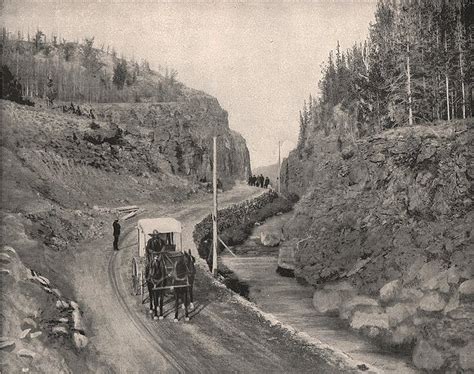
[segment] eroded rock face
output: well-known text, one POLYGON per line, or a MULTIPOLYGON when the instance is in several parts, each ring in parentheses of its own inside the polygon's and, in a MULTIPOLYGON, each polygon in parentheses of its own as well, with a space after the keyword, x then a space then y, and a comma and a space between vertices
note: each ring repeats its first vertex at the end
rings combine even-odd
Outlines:
POLYGON ((227 112, 222 109, 216 99, 200 92, 193 91, 188 97, 180 98, 177 102, 163 103, 109 104, 98 104, 96 110, 99 118, 117 126, 115 131, 91 130, 86 134, 89 141, 95 144, 106 144, 114 149, 115 155, 120 159, 122 154, 135 150, 141 154, 140 156, 151 172, 155 171, 168 172, 179 175, 192 177, 197 180, 212 180, 212 138, 217 135, 218 159, 218 174, 222 180, 246 179, 251 170, 249 154, 244 137, 229 128, 227 112))

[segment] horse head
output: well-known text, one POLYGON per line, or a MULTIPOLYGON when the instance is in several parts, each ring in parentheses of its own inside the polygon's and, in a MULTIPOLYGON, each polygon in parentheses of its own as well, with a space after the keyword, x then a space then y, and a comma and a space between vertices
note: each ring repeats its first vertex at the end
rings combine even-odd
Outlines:
POLYGON ((153 283, 155 287, 160 285, 166 281, 166 269, 164 268, 164 264, 159 255, 155 253, 150 256, 148 263, 148 275, 147 280, 153 283))

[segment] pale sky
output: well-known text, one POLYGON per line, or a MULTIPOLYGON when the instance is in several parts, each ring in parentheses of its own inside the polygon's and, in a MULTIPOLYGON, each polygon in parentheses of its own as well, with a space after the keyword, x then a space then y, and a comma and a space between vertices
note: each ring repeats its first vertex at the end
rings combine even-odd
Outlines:
POLYGON ((241 1, 237 2, 175 1, 104 0, 100 1, 76 0, 3 0, 2 20, 10 31, 21 30, 33 34, 37 27, 48 35, 53 32, 68 40, 78 40, 95 35, 96 45, 109 44, 127 57, 148 59, 152 67, 169 66, 178 70, 178 79, 188 86, 204 91, 216 97, 229 115, 230 127, 243 135, 247 142, 253 167, 276 163, 278 140, 284 141, 281 152, 284 157, 296 145, 299 127, 298 113, 309 94, 317 94, 317 83, 320 77, 321 66, 339 39, 342 49, 350 48, 354 42, 364 40, 375 9, 375 1, 351 0, 275 1, 241 1))

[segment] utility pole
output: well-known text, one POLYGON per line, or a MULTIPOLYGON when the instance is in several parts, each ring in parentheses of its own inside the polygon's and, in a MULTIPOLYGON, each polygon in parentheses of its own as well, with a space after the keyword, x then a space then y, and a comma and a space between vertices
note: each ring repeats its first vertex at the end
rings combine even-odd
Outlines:
POLYGON ((217 154, 216 139, 216 135, 213 138, 213 218, 213 253, 212 268, 212 272, 213 276, 217 276, 217 247, 218 243, 217 220, 217 154))
POLYGON ((278 177, 277 175, 278 181, 278 192, 280 195, 281 191, 281 154, 280 149, 281 143, 279 140, 278 145, 278 177))

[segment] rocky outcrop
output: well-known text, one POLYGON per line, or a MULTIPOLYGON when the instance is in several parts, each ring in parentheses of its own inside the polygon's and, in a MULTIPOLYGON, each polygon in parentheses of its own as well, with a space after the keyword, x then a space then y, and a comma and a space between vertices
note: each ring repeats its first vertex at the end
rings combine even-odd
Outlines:
POLYGON ((284 229, 286 237, 295 240, 310 237, 295 248, 296 275, 317 287, 313 301, 318 312, 337 314, 355 330, 393 348, 413 349, 413 361, 417 367, 427 370, 456 370, 471 365, 463 354, 474 339, 472 326, 473 302, 474 251, 472 242, 474 222, 472 199, 474 172, 474 128, 471 120, 433 125, 390 130, 371 137, 361 139, 329 133, 309 132, 301 148, 292 152, 282 166, 282 184, 288 191, 298 193, 302 198, 296 207, 294 216, 284 229), (348 282, 355 287, 359 296, 343 297, 326 289, 323 284, 342 281, 348 282), (363 296, 373 298, 378 305, 358 305, 354 298, 363 296))
POLYGON ((180 98, 177 102, 157 103, 114 104, 98 104, 94 105, 98 118, 110 126, 117 125, 120 132, 120 137, 116 133, 94 136, 89 133, 100 133, 100 129, 89 131, 88 136, 89 141, 96 143, 100 140, 116 147, 118 158, 123 151, 129 149, 136 149, 141 155, 151 172, 163 172, 192 177, 197 180, 212 180, 212 168, 213 136, 217 136, 218 158, 218 176, 223 181, 232 181, 236 179, 246 179, 250 169, 250 161, 249 154, 244 137, 229 128, 227 112, 222 109, 216 99, 198 91, 193 91, 188 96, 180 98))

